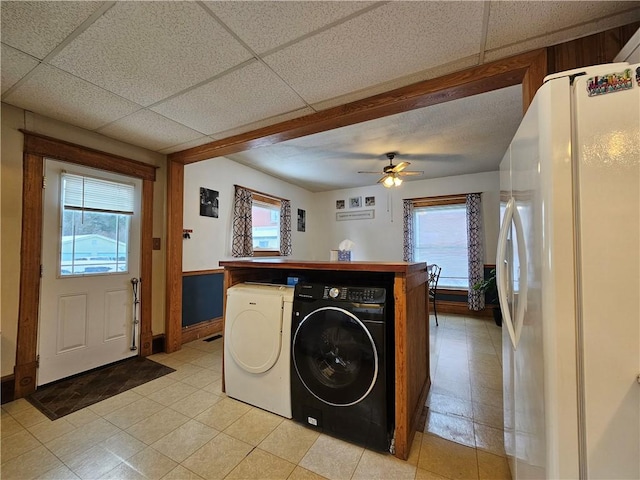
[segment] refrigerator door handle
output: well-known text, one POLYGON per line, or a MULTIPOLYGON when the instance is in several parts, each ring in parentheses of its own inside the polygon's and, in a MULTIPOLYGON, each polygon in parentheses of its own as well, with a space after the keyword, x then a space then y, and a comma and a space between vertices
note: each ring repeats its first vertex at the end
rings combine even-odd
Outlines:
POLYGON ((514 201, 513 216, 513 222, 515 226, 515 231, 517 240, 519 265, 519 284, 518 293, 519 291, 518 305, 513 327, 514 329, 514 348, 518 346, 523 326, 527 303, 528 280, 527 269, 527 251, 525 243, 525 239, 523 226, 520 214, 514 201))
POLYGON ((506 261, 505 260, 507 244, 507 235, 511 225, 513 217, 513 213, 515 208, 515 200, 511 197, 506 206, 504 215, 498 239, 496 269, 497 283, 499 302, 502 312, 504 325, 506 326, 514 349, 516 348, 517 342, 508 301, 507 296, 507 276, 505 270, 506 261))

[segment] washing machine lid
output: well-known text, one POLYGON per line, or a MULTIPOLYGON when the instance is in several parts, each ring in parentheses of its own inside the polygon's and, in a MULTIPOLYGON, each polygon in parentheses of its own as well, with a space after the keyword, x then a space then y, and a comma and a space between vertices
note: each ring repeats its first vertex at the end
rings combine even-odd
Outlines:
POLYGON ((279 358, 282 346, 283 293, 275 294, 271 291, 260 288, 244 288, 233 291, 227 298, 227 309, 225 319, 225 347, 239 367, 250 373, 256 374, 263 373, 272 368, 279 358))

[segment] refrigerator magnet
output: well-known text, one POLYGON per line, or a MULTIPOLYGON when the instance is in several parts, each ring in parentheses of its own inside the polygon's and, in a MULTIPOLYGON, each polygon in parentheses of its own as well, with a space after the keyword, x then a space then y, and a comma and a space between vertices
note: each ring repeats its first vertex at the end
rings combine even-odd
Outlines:
POLYGON ((596 96, 628 89, 633 87, 631 69, 627 68, 622 72, 613 73, 589 78, 587 82, 588 97, 596 96))

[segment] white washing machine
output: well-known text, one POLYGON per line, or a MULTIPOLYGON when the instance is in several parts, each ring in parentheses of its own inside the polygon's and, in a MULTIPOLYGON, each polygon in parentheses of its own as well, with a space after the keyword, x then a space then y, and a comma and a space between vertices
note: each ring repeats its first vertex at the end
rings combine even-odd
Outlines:
POLYGON ((291 418, 290 353, 291 321, 292 315, 293 287, 281 285, 253 284, 239 284, 227 289, 227 298, 224 331, 224 367, 226 392, 228 396, 287 418, 291 418))

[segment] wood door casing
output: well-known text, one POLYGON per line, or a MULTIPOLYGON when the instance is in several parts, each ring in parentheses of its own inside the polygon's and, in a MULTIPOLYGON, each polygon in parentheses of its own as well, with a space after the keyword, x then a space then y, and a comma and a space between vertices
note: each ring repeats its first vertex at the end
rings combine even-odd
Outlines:
MULTIPOLYGON (((43 195, 42 189, 44 161, 45 157, 131 176, 153 183, 156 177, 156 166, 74 144, 24 130, 19 130, 24 134, 23 165, 22 226, 20 258, 20 284, 16 357, 16 364, 14 368, 15 398, 21 398, 36 390, 38 316, 42 241, 43 195)), ((152 341, 151 328, 151 301, 146 304, 141 303, 141 333, 145 332, 141 339, 141 355, 151 354, 152 341)), ((143 214, 141 229, 141 247, 152 243, 152 216, 143 214)), ((151 256, 143 253, 141 261, 141 278, 151 280, 152 276, 151 256)), ((143 187, 143 210, 152 211, 153 197, 149 198, 149 187, 143 187)))

